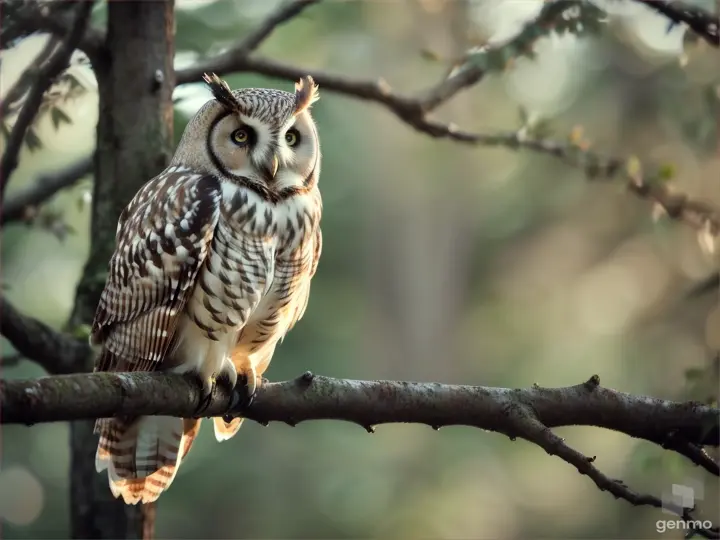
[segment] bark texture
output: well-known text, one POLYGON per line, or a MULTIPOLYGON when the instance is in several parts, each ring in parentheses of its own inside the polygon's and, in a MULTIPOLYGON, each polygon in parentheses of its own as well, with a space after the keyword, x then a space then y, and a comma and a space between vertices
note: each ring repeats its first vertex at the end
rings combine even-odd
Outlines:
MULTIPOLYGON (((90 254, 77 290, 76 302, 70 324, 75 327, 91 322, 105 281, 108 261, 114 249, 117 220, 122 210, 142 185, 164 169, 169 161, 172 149, 172 93, 174 86, 173 56, 174 52, 174 2, 170 0, 159 1, 108 2, 108 31, 104 45, 93 58, 93 67, 97 77, 100 102, 95 161, 95 181, 93 198, 90 254)), ((148 512, 141 506, 128 506, 112 497, 106 476, 96 473, 93 461, 98 438, 93 434, 93 420, 79 420, 71 423, 71 533, 73 538, 146 538, 152 535, 154 512, 148 512)), ((90 371, 93 365, 88 361, 76 371, 90 371)))

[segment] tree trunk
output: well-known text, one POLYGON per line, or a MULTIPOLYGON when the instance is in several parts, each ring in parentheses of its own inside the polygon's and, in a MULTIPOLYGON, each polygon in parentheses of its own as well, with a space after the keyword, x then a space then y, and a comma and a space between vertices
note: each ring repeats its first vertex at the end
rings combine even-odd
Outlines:
MULTIPOLYGON (((174 53, 174 0, 161 1, 108 2, 108 33, 104 54, 93 66, 98 80, 99 114, 92 213, 90 254, 77 290, 71 326, 91 323, 106 278, 108 262, 114 249, 117 220, 121 212, 141 186, 165 168, 171 156, 173 111, 171 98, 174 85, 173 57, 174 53)), ((97 438, 93 433, 93 422, 84 421, 71 423, 71 533, 73 538, 152 538, 154 509, 126 505, 111 495, 106 474, 96 474, 94 463, 97 438)), ((90 371, 92 365, 78 366, 78 371, 90 371)))

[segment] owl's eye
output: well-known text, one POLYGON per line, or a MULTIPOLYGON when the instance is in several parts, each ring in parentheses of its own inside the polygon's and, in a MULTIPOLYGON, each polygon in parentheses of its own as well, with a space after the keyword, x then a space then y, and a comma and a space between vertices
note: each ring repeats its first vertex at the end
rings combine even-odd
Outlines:
POLYGON ((251 137, 248 128, 239 128, 232 132, 230 136, 232 142, 239 146, 244 146, 248 144, 251 137))
POLYGON ((300 143, 300 135, 298 131, 294 129, 291 129, 286 132, 285 137, 287 144, 291 147, 293 147, 300 143))

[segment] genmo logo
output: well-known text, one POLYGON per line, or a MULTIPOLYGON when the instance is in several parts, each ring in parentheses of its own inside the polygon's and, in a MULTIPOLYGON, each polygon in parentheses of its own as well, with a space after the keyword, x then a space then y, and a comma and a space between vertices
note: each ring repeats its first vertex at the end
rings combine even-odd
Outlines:
MULTIPOLYGON (((662 498, 662 512, 676 516, 684 509, 694 509, 696 501, 703 499, 704 493, 703 485, 698 481, 690 478, 685 480, 686 484, 672 484, 671 489, 663 493, 662 498)), ((669 520, 659 520, 655 523, 657 532, 662 533, 672 530, 681 530, 688 531, 708 529, 712 528, 712 522, 708 520, 684 520, 675 518, 677 519, 669 520)))
POLYGON ((658 520, 656 523, 656 529, 658 533, 664 533, 671 530, 684 530, 688 531, 697 530, 706 530, 711 529, 713 525, 710 520, 701 521, 699 520, 690 520, 686 521, 680 520, 658 520))

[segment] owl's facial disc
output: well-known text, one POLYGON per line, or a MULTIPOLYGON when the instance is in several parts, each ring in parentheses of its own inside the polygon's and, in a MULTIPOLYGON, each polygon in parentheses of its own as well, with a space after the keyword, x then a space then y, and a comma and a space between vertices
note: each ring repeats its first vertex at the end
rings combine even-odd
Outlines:
POLYGON ((294 115, 289 109, 284 113, 278 113, 275 117, 269 116, 266 109, 247 109, 243 112, 230 111, 225 108, 217 108, 218 115, 211 126, 208 147, 212 164, 221 178, 248 186, 270 196, 305 188, 319 171, 319 152, 317 142, 317 133, 308 112, 304 110, 294 115))

